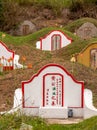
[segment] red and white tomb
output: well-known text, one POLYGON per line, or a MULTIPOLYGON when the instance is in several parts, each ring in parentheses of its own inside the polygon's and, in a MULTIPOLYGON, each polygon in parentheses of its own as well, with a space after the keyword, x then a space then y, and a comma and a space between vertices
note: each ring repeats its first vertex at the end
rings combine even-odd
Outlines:
POLYGON ((23 81, 22 84, 22 96, 23 100, 22 102, 23 112, 27 115, 39 116, 45 118, 68 118, 68 110, 71 109, 72 109, 74 118, 75 117, 81 117, 83 116, 84 98, 84 84, 81 80, 81 82, 75 80, 73 76, 66 71, 62 66, 55 64, 49 64, 45 66, 40 70, 40 71, 29 80, 27 81, 23 81))
POLYGON ((19 57, 19 55, 16 55, 15 52, 9 49, 8 48, 5 44, 5 42, 4 44, 1 40, 0 43, 0 70, 2 67, 2 71, 7 70, 12 70, 16 68, 22 68, 23 66, 22 65, 18 63, 19 57))
POLYGON ((52 31, 45 36, 41 38, 40 37, 40 41, 37 41, 36 46, 37 50, 38 49, 49 51, 52 51, 57 50, 66 46, 70 44, 71 42, 72 44, 72 39, 68 37, 65 33, 59 30, 54 30, 52 31))

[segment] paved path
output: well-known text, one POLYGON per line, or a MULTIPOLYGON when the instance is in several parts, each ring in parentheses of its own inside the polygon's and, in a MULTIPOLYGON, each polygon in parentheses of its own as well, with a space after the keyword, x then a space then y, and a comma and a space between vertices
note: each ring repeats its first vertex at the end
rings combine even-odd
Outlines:
POLYGON ((67 119, 46 119, 48 124, 75 124, 80 122, 83 121, 83 118, 69 118, 67 119))

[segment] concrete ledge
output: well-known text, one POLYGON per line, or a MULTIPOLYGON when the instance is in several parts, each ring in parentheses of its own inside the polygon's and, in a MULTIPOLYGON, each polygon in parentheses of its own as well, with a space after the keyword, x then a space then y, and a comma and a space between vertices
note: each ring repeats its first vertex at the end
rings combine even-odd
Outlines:
POLYGON ((53 108, 41 107, 39 109, 39 116, 43 118, 68 118, 68 109, 65 107, 61 107, 57 108, 55 107, 53 108))

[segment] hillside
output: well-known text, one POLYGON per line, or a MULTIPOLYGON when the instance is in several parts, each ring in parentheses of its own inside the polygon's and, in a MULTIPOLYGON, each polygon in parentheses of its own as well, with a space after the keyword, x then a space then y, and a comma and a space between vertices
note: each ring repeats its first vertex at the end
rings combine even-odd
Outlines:
POLYGON ((0 86, 1 98, 0 103, 2 104, 0 108, 0 112, 2 110, 6 110, 11 109, 11 108, 13 104, 13 96, 15 89, 20 87, 21 89, 21 81, 29 80, 32 76, 33 74, 38 72, 40 68, 47 64, 51 63, 55 63, 59 64, 63 66, 67 69, 69 73, 72 73, 72 66, 74 70, 73 74, 75 78, 75 79, 86 82, 85 83, 85 88, 88 88, 92 90, 93 91, 94 101, 95 106, 97 106, 97 91, 96 87, 97 81, 95 77, 97 76, 97 72, 95 69, 95 71, 80 64, 76 63, 72 64, 70 61, 72 54, 79 53, 84 47, 92 42, 96 42, 97 40, 97 38, 93 39, 90 39, 90 41, 86 40, 82 40, 73 34, 61 28, 54 28, 50 27, 52 28, 45 28, 32 34, 26 36, 20 37, 14 37, 7 34, 6 35, 4 39, 1 39, 2 31, 0 34, 0 40, 1 40, 6 43, 9 48, 15 51, 15 53, 20 55, 20 63, 22 63, 22 56, 25 56, 26 58, 25 66, 26 65, 30 63, 32 64, 32 69, 24 69, 16 70, 5 72, 1 75, 0 76, 0 86), (57 29, 63 30, 62 31, 73 39, 73 43, 68 46, 56 51, 51 52, 47 51, 43 51, 36 49, 35 45, 37 40, 41 37, 48 33, 49 31, 57 29))
MULTIPOLYGON (((13 99, 14 93, 17 88, 21 88, 21 82, 24 81, 28 80, 36 73, 45 65, 50 63, 54 63, 62 65, 70 73, 74 76, 76 80, 83 81, 84 81, 85 88, 92 90, 93 94, 93 98, 94 106, 97 107, 97 71, 76 62, 72 63, 70 60, 73 54, 80 53, 81 49, 82 50, 88 45, 92 43, 97 43, 97 37, 91 39, 85 40, 80 39, 79 37, 74 34, 76 29, 78 29, 82 24, 86 22, 90 22, 93 23, 97 28, 97 17, 95 12, 97 11, 97 5, 91 7, 90 5, 88 6, 86 10, 85 11, 85 6, 83 9, 76 12, 64 13, 64 7, 62 8, 61 13, 56 11, 56 9, 60 8, 58 6, 52 9, 50 4, 49 9, 47 5, 43 6, 37 5, 37 3, 34 3, 38 6, 33 5, 33 4, 25 6, 25 4, 15 5, 11 7, 17 6, 16 7, 17 11, 19 8, 19 13, 16 13, 16 18, 12 21, 10 21, 15 14, 15 9, 11 15, 9 11, 9 14, 6 16, 10 16, 9 18, 7 17, 10 22, 7 21, 3 24, 6 24, 1 28, 0 35, 0 40, 4 42, 8 47, 10 49, 15 51, 15 54, 19 54, 20 58, 19 62, 23 65, 22 57, 25 56, 26 58, 25 65, 32 64, 32 69, 19 69, 11 71, 7 71, 0 74, 0 111, 10 110, 12 108, 13 104, 13 99), (51 52, 47 51, 43 51, 36 49, 36 41, 37 41, 43 36, 51 31, 52 30, 61 30, 67 35, 73 39, 73 43, 59 50, 53 51, 51 52), (35 23, 36 27, 37 27, 37 31, 31 34, 24 36, 13 36, 9 34, 10 30, 17 26, 20 22, 25 21, 23 20, 28 19, 35 23), (7 35, 3 38, 2 39, 2 34, 3 34, 7 35), (34 11, 36 13, 30 13, 34 11), (11 24, 7 25, 7 22, 11 24), (72 71, 73 68, 73 73, 72 71)), ((15 115, 3 115, 5 116, 0 116, 0 130, 5 130, 9 127, 11 129, 15 129, 13 128, 19 129, 22 122, 27 123, 34 126, 35 129, 38 130, 44 129, 51 130, 57 130, 61 129, 72 130, 92 130, 92 129, 96 130, 97 124, 97 118, 95 117, 92 118, 84 121, 76 125, 77 124, 71 125, 48 125, 44 120, 40 119, 36 119, 28 117, 15 117, 15 115)), ((68 5, 68 1, 66 4, 68 5)))

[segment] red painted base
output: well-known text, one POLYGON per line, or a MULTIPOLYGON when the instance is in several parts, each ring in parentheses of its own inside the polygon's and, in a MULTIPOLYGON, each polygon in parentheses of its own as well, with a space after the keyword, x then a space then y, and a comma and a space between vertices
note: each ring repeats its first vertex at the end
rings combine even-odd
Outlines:
POLYGON ((6 71, 13 70, 13 66, 4 66, 3 69, 3 71, 6 71))

